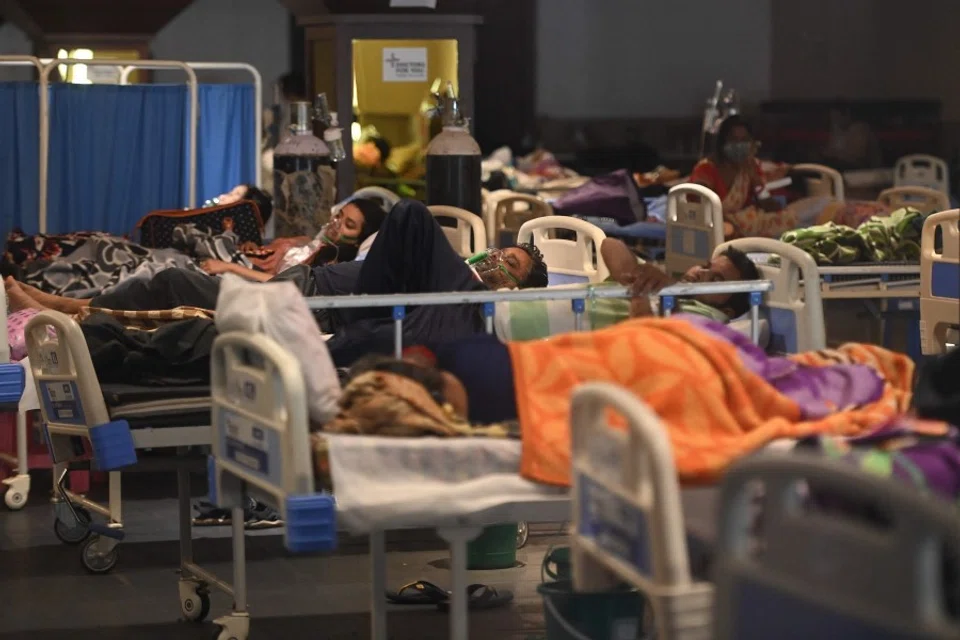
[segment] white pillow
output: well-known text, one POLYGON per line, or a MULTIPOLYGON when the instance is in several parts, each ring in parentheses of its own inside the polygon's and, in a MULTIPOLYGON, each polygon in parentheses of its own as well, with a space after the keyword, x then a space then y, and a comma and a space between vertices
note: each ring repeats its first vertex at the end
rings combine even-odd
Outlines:
POLYGON ((337 412, 341 389, 338 376, 324 339, 303 297, 292 282, 252 283, 232 274, 226 274, 222 279, 217 303, 215 321, 218 332, 243 331, 264 334, 298 357, 304 377, 310 420, 323 424, 333 418, 337 412))

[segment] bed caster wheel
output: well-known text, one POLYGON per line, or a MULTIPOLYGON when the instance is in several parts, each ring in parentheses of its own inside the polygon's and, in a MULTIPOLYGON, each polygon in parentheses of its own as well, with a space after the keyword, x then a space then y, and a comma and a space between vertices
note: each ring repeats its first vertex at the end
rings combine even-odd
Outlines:
POLYGON ((115 545, 106 550, 103 548, 107 541, 98 535, 94 535, 87 540, 82 549, 81 560, 84 567, 88 572, 95 574, 102 574, 109 573, 116 565, 119 558, 118 549, 115 545))
POLYGON ((209 614, 211 605, 210 596, 205 586, 189 581, 181 581, 179 585, 182 617, 189 622, 202 622, 209 614))
POLYGON ((220 627, 214 635, 212 640, 248 640, 249 636, 249 632, 250 620, 248 615, 234 613, 215 620, 215 623, 220 627))
MULTIPOLYGON (((65 544, 72 545, 77 545, 83 543, 88 537, 90 533, 89 529, 90 517, 89 512, 81 507, 76 507, 77 520, 71 523, 62 519, 59 514, 55 517, 54 528, 54 532, 57 538, 65 544)), ((67 513, 68 520, 73 520, 72 514, 67 513)))
POLYGON ((5 504, 9 509, 14 511, 22 509, 26 504, 27 499, 25 494, 15 490, 11 487, 4 493, 4 500, 5 504))
POLYGON ((517 533, 516 548, 521 549, 527 544, 529 536, 529 530, 527 522, 519 522, 517 528, 517 533))

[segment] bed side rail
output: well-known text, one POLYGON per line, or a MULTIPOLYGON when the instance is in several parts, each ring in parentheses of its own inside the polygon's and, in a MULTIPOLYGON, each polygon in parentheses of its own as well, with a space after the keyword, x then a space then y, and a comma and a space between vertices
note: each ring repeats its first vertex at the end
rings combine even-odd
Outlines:
POLYGON ((622 580, 638 587, 652 602, 660 638, 707 638, 713 589, 709 584, 694 582, 690 573, 679 484, 671 447, 665 431, 657 416, 641 401, 624 389, 607 383, 591 383, 580 386, 574 393, 571 414, 573 454, 573 528, 572 543, 574 588, 579 591, 594 591, 612 587, 622 580), (611 410, 626 420, 627 431, 608 426, 607 415, 611 410))
POLYGON ((305 385, 297 358, 264 335, 230 332, 217 337, 211 353, 212 451, 208 464, 211 502, 227 508, 242 506, 244 496, 248 494, 276 508, 285 522, 285 544, 293 552, 325 551, 335 548, 337 540, 333 497, 328 494, 315 494, 305 385))
POLYGON ((714 566, 716 638, 720 640, 753 640, 789 637, 820 638, 910 638, 945 639, 960 637, 960 593, 950 577, 960 575, 960 519, 948 503, 921 494, 898 481, 870 475, 848 464, 807 454, 764 454, 741 460, 728 471, 721 484, 719 543, 714 566), (756 522, 757 495, 762 492, 761 522, 756 522))

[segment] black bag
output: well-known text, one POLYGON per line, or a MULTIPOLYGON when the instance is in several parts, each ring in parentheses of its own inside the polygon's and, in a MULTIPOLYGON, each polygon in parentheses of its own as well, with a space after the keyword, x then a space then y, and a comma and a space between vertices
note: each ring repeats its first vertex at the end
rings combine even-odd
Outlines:
POLYGON ((319 295, 319 290, 311 266, 304 264, 297 264, 272 277, 269 282, 292 282, 304 297, 313 297, 319 295))
POLYGON ((221 234, 231 229, 238 236, 238 243, 251 242, 262 246, 263 223, 256 203, 248 200, 231 204, 192 210, 173 210, 152 212, 143 217, 136 226, 140 233, 140 243, 143 247, 158 249, 172 247, 173 231, 176 226, 184 224, 192 224, 213 234, 221 234))

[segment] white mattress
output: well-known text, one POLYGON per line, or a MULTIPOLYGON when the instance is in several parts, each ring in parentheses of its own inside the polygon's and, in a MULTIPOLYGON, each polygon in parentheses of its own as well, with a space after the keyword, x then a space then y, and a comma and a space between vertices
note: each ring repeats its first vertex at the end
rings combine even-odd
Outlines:
POLYGON ((537 484, 519 477, 521 446, 520 441, 482 438, 394 438, 348 435, 325 435, 329 442, 329 461, 336 498, 338 525, 355 533, 402 528, 485 525, 522 520, 537 521, 563 521, 569 518, 570 510, 567 489, 537 484))

